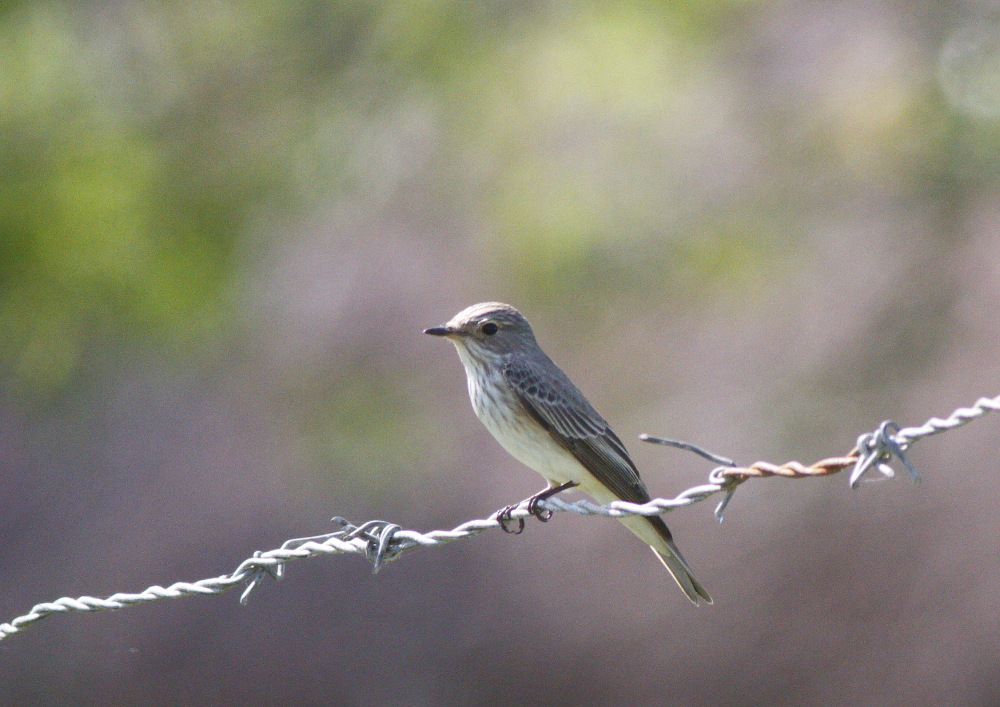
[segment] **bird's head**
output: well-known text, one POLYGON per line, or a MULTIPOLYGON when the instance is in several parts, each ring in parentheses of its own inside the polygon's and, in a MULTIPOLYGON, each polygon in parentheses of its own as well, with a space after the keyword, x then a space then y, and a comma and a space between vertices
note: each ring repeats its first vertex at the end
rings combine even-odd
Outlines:
POLYGON ((495 302, 486 302, 473 305, 461 311, 443 326, 425 329, 424 333, 449 339, 459 350, 460 354, 464 351, 476 358, 482 358, 488 356, 498 356, 530 346, 537 346, 530 324, 518 310, 507 304, 495 302))

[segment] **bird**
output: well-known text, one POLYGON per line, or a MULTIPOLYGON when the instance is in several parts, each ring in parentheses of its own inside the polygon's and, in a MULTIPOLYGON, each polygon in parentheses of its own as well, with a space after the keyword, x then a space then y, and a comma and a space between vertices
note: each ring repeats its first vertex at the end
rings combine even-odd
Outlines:
MULTIPOLYGON (((498 302, 485 302, 466 307, 442 326, 425 329, 424 334, 445 338, 454 344, 466 373, 469 394, 475 414, 501 446, 511 455, 544 477, 549 485, 533 497, 529 507, 538 518, 546 520, 536 503, 565 489, 576 487, 603 505, 618 500, 642 504, 651 499, 624 444, 563 371, 549 357, 538 344, 528 320, 513 306, 498 302)), ((649 545, 692 604, 714 603, 708 592, 694 576, 661 516, 634 515, 618 519, 638 538, 649 545)), ((510 506, 497 514, 505 531, 504 514, 509 521, 510 506)))

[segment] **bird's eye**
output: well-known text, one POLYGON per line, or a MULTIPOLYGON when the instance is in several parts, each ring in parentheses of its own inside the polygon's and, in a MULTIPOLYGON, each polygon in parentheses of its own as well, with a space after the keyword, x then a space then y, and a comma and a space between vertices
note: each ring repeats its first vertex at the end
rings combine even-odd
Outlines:
POLYGON ((492 322, 487 322, 481 326, 482 333, 488 336, 491 336, 497 333, 498 329, 498 325, 492 322))

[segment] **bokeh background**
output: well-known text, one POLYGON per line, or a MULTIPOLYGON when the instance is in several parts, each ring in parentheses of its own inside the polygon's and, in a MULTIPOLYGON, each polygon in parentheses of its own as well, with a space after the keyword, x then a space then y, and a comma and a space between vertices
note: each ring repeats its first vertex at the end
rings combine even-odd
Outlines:
MULTIPOLYGON (((384 518, 418 530, 453 527, 538 491, 541 479, 505 455, 473 416, 453 348, 419 333, 477 300, 507 300, 527 313, 541 342, 626 440, 654 497, 704 482, 711 465, 687 453, 639 444, 639 432, 683 438, 745 462, 834 457, 887 417, 908 426, 998 392, 1000 324, 1000 17, 993 3, 916 0, 679 0, 672 2, 153 2, 25 0, 0 4, 0 621, 62 596, 102 595, 227 573, 253 551, 333 529, 329 517, 384 518)), ((693 609, 642 545, 614 521, 563 514, 516 537, 498 533, 404 556, 375 576, 358 556, 298 562, 239 607, 235 595, 167 601, 117 612, 55 616, 0 644, 0 701, 6 704, 611 704, 995 704, 1000 702, 999 419, 988 418, 914 446, 921 486, 895 481, 848 490, 846 478, 747 483, 718 525, 707 502, 669 515, 677 540, 717 605, 693 609)))

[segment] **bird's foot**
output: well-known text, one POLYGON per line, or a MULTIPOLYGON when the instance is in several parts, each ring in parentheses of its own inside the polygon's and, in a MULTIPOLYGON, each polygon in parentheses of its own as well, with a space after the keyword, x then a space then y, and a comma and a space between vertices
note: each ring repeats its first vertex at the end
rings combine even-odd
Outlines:
MULTIPOLYGON (((531 497, 528 501, 528 510, 530 514, 542 522, 546 522, 554 515, 550 509, 540 507, 540 503, 567 489, 577 486, 576 482, 569 481, 557 486, 547 488, 531 497)), ((508 524, 512 522, 512 511, 522 504, 511 504, 497 512, 496 518, 501 528, 505 532, 513 534, 520 534, 526 525, 523 518, 517 518, 517 530, 511 529, 508 524)))
POLYGON ((563 491, 578 485, 576 482, 569 481, 559 485, 545 489, 531 497, 528 504, 529 513, 542 522, 547 522, 553 515, 553 510, 540 507, 540 503, 554 496, 563 491))
POLYGON ((505 507, 496 513, 496 518, 500 527, 505 533, 516 534, 520 534, 525 526, 524 518, 517 518, 517 530, 510 528, 508 524, 514 520, 511 516, 513 510, 517 508, 520 504, 513 504, 505 507))
POLYGON ((541 498, 537 495, 531 498, 528 505, 528 510, 530 514, 542 522, 546 522, 554 515, 552 510, 540 507, 539 503, 549 497, 541 498))

